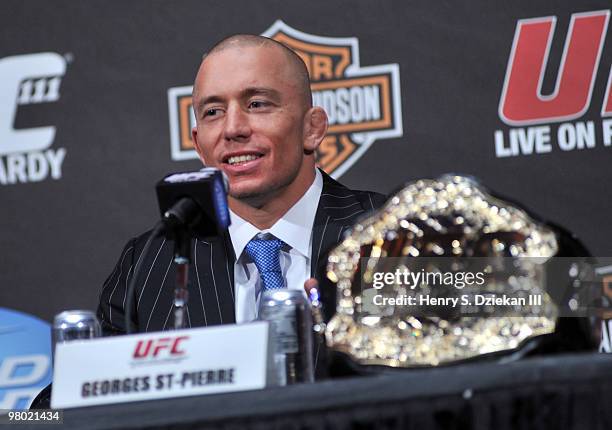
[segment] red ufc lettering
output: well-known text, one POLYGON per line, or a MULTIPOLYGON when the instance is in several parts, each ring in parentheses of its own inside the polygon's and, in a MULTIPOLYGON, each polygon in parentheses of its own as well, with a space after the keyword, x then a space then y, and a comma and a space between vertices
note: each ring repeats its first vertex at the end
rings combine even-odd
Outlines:
POLYGON ((542 95, 542 85, 557 17, 545 17, 518 21, 505 79, 499 110, 500 118, 509 125, 525 125, 574 119, 584 114, 589 107, 596 71, 599 63, 610 12, 602 11, 573 14, 571 20, 553 93, 549 95, 542 95))
POLYGON ((161 338, 156 341, 153 350, 153 357, 157 357, 160 351, 165 349, 169 349, 169 342, 173 339, 165 337, 167 338, 161 338))
POLYGON ((146 358, 150 356, 153 358, 157 357, 162 350, 169 350, 169 355, 183 355, 185 351, 179 349, 179 344, 184 340, 188 339, 190 336, 181 336, 174 338, 167 337, 153 340, 138 341, 132 358, 139 359, 146 358))
POLYGON ((137 343, 133 356, 133 358, 144 358, 149 355, 150 348, 152 344, 152 340, 143 341, 141 340, 137 343))
POLYGON ((189 336, 180 336, 174 339, 173 345, 171 349, 170 354, 175 355, 181 355, 185 353, 185 351, 183 350, 179 350, 179 343, 184 340, 189 338, 189 336))

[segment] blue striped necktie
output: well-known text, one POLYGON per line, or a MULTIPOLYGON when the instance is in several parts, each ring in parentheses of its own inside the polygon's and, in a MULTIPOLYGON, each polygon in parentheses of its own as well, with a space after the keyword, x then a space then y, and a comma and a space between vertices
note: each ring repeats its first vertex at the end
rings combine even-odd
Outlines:
POLYGON ((285 288, 285 285, 280 265, 280 249, 285 243, 272 235, 267 238, 263 238, 256 236, 246 245, 245 250, 255 264, 260 274, 262 281, 263 291, 274 290, 285 288))

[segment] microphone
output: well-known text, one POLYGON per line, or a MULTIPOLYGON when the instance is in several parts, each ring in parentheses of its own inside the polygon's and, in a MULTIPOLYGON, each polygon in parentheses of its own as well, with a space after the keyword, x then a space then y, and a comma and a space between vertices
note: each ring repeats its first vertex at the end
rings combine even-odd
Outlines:
POLYGON ((168 175, 156 184, 156 190, 160 211, 165 228, 166 237, 173 240, 177 229, 185 230, 198 239, 220 235, 226 230, 230 223, 227 201, 227 179, 220 170, 215 168, 206 167, 198 171, 174 173, 168 175))
MULTIPOLYGON (((191 237, 201 239, 212 236, 222 236, 230 223, 227 196, 228 185, 227 180, 219 169, 206 167, 198 171, 169 174, 156 184, 156 189, 162 220, 157 223, 143 247, 142 255, 147 255, 154 240, 163 233, 166 238, 174 242, 174 262, 176 266, 176 284, 173 304, 175 329, 186 328, 186 309, 189 297, 188 290, 188 270, 191 258, 191 237)), ((134 328, 131 318, 136 281, 140 275, 142 264, 137 264, 134 270, 134 274, 128 286, 124 319, 125 329, 128 334, 133 332, 134 328)))

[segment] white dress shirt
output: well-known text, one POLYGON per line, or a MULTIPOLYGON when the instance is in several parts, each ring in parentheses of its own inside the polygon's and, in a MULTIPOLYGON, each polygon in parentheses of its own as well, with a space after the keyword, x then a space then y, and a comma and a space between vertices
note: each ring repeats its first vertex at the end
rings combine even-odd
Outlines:
POLYGON ((236 323, 252 322, 257 316, 259 294, 262 288, 262 282, 258 271, 254 263, 244 250, 248 242, 256 235, 262 233, 268 233, 283 241, 286 245, 281 249, 280 256, 281 269, 287 288, 292 289, 303 289, 304 281, 310 278, 311 266, 312 231, 315 217, 323 185, 322 175, 317 168, 314 182, 299 201, 284 214, 270 229, 260 230, 230 210, 231 225, 229 231, 236 258, 234 266, 235 306, 236 323))

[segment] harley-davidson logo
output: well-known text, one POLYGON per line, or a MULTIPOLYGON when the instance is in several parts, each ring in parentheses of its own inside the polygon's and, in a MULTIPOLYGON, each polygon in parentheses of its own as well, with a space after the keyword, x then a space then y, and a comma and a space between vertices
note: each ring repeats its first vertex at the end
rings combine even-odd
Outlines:
MULTIPOLYGON (((294 50, 305 62, 310 75, 314 104, 324 108, 329 118, 328 134, 317 151, 317 162, 327 173, 337 178, 353 165, 377 139, 402 137, 401 101, 398 64, 390 64, 360 67, 358 38, 332 38, 306 34, 290 27, 278 19, 263 35, 279 41, 294 50)), ((180 160, 197 158, 191 139, 190 131, 195 122, 191 105, 191 87, 175 87, 168 90, 172 151, 172 160, 180 160)))

